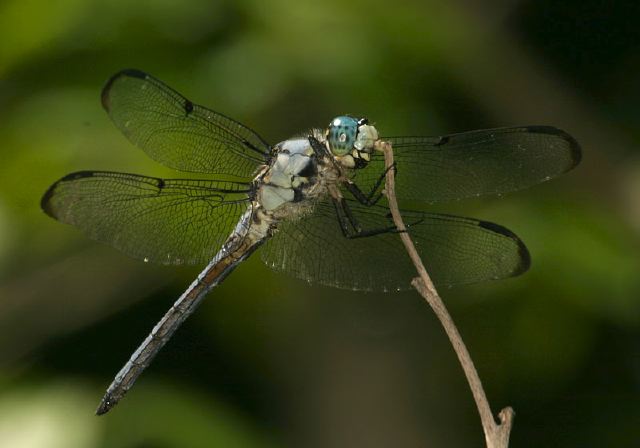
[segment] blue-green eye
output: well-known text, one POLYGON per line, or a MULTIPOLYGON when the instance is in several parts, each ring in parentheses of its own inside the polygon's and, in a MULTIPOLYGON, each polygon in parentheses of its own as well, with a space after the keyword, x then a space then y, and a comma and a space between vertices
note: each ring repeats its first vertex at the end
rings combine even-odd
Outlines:
POLYGON ((331 152, 335 155, 339 156, 347 154, 352 151, 358 130, 358 121, 351 117, 345 116, 341 116, 333 119, 330 124, 327 133, 327 138, 331 152))

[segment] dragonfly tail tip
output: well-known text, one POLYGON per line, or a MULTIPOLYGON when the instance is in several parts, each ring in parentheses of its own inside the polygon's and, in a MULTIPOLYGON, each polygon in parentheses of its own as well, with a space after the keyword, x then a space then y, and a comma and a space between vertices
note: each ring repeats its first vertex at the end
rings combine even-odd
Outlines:
POLYGON ((114 401, 108 392, 102 399, 98 407, 95 412, 98 416, 106 414, 111 408, 117 404, 117 401, 114 401))

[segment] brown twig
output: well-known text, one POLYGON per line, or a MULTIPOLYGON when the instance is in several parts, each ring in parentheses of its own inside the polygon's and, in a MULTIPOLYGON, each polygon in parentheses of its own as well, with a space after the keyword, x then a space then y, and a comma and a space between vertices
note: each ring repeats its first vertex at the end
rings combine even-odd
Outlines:
POLYGON ((383 141, 377 141, 376 150, 384 152, 385 164, 388 169, 385 184, 385 191, 393 219, 408 254, 417 270, 419 276, 413 279, 412 284, 432 308, 444 328, 462 367, 470 387, 479 412, 485 436, 487 448, 507 448, 514 415, 514 410, 510 407, 503 408, 498 415, 500 423, 495 422, 481 382, 469 353, 452 319, 431 280, 404 224, 398 208, 395 192, 395 171, 389 168, 393 166, 393 153, 391 144, 383 141))

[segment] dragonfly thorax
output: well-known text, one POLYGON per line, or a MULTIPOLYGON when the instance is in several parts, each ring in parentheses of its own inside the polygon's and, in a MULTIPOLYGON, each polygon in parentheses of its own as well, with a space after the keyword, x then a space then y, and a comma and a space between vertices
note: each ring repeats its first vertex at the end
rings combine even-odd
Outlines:
POLYGON ((259 179, 260 184, 257 195, 258 202, 266 211, 272 211, 287 203, 298 202, 307 197, 307 191, 315 185, 317 173, 317 161, 314 151, 309 142, 308 136, 288 140, 276 145, 274 157, 264 173, 259 179))

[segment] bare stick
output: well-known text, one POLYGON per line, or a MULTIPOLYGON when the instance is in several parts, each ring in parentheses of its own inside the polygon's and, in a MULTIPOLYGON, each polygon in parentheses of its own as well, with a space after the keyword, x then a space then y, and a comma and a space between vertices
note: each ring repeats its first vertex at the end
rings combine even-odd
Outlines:
MULTIPOLYGON (((413 279, 412 284, 432 308, 445 330, 455 351, 467 379, 479 412, 485 436, 487 448, 507 448, 514 415, 514 410, 510 407, 503 408, 498 415, 500 423, 497 424, 493 416, 481 382, 469 353, 453 321, 428 274, 405 226, 398 208, 395 192, 395 173, 394 169, 388 169, 385 181, 385 194, 388 198, 389 206, 394 222, 408 254, 417 270, 419 276, 413 279)), ((376 144, 376 150, 384 152, 386 168, 393 167, 393 157, 392 144, 379 140, 376 144)))

